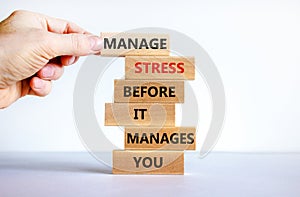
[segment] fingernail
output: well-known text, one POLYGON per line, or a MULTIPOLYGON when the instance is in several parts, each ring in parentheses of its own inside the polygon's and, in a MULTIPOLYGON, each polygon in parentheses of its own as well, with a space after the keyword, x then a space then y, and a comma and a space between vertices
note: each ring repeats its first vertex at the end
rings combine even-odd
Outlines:
POLYGON ((43 77, 47 78, 51 78, 54 74, 54 69, 53 69, 50 67, 45 67, 42 71, 42 73, 43 77))
POLYGON ((90 36, 89 38, 91 49, 91 50, 96 51, 100 51, 102 48, 102 41, 99 37, 95 36, 90 36))
POLYGON ((37 89, 42 89, 43 88, 43 84, 42 80, 38 79, 37 78, 34 82, 34 88, 37 89))
POLYGON ((73 64, 75 60, 75 56, 72 56, 68 61, 68 65, 69 65, 73 64))

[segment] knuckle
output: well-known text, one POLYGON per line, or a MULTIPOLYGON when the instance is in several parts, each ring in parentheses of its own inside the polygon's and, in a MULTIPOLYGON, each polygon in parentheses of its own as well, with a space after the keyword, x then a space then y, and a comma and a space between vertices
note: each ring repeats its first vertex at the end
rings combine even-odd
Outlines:
POLYGON ((11 17, 18 17, 23 15, 28 12, 24 10, 16 10, 12 12, 11 17))
POLYGON ((47 32, 41 31, 40 30, 36 30, 35 37, 38 37, 35 39, 37 39, 35 43, 39 43, 39 47, 42 52, 42 53, 44 56, 42 57, 48 60, 49 60, 57 56, 55 48, 53 46, 53 40, 51 36, 52 35, 47 32))
POLYGON ((71 41, 74 52, 82 48, 82 44, 78 36, 77 36, 73 34, 72 36, 71 34, 71 41))
POLYGON ((63 67, 57 67, 54 71, 54 75, 53 80, 57 80, 62 76, 64 71, 63 72, 63 67))

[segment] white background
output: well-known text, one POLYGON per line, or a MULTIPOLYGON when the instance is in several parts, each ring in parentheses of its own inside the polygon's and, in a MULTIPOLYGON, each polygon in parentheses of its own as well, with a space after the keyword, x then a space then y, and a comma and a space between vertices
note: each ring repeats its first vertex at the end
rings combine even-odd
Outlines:
MULTIPOLYGON (((278 152, 291 152, 300 151, 300 126, 299 122, 300 114, 300 80, 299 76, 300 70, 300 2, 296 0, 253 0, 249 1, 235 0, 224 1, 220 0, 174 1, 160 1, 156 0, 146 1, 118 1, 114 0, 104 1, 99 0, 95 1, 35 1, 11 1, 0 2, 0 20, 6 17, 15 9, 25 9, 43 13, 51 16, 68 19, 75 22, 89 31, 97 34, 102 31, 122 31, 134 28, 153 26, 170 28, 184 33, 198 42, 209 54, 217 66, 222 77, 226 92, 227 106, 226 121, 220 138, 213 151, 278 152)), ((0 151, 78 151, 85 150, 79 139, 73 119, 72 104, 72 95, 77 73, 84 59, 83 57, 79 62, 65 70, 65 75, 58 81, 54 83, 53 92, 46 98, 27 97, 20 100, 9 108, 0 111, 0 151)))

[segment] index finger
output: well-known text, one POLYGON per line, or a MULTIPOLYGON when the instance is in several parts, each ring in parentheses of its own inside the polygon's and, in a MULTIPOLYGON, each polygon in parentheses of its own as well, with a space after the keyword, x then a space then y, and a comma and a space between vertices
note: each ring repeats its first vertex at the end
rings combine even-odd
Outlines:
POLYGON ((74 23, 69 21, 57 18, 55 18, 39 13, 32 12, 24 10, 16 10, 6 19, 3 21, 8 21, 7 23, 13 24, 18 27, 22 27, 24 26, 34 28, 41 28, 48 31, 53 33, 64 34, 74 33, 85 34, 91 34, 85 30, 74 23))
POLYGON ((47 28, 47 30, 54 33, 65 34, 74 33, 87 34, 91 34, 76 24, 72 22, 67 21, 62 19, 54 18, 46 16, 44 16, 44 21, 43 19, 44 24, 47 28))

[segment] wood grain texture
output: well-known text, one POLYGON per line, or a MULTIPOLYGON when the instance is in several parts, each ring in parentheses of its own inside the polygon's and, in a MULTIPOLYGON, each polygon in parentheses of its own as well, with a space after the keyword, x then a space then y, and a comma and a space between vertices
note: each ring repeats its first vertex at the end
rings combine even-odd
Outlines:
POLYGON ((113 174, 184 174, 184 151, 126 151, 114 150, 113 153, 113 171, 112 169, 113 174))
POLYGON ((146 104, 132 103, 105 103, 105 126, 117 126, 115 125, 123 126, 156 126, 160 127, 165 126, 171 126, 169 127, 175 126, 175 104, 168 104, 150 103, 146 104), (141 116, 142 111, 138 111, 138 119, 134 119, 135 117, 135 109, 145 109, 144 116, 143 120, 141 116))
POLYGON ((166 56, 125 56, 125 79, 159 79, 182 80, 195 80, 195 61, 193 57, 166 56))
POLYGON ((157 55, 161 56, 165 56, 169 55, 170 47, 169 39, 169 35, 165 34, 157 34, 137 33, 133 33, 123 32, 119 33, 107 32, 101 32, 100 37, 103 41, 103 48, 101 51, 101 56, 132 56, 130 55, 139 56, 144 56, 142 55, 150 56, 157 55), (133 44, 130 45, 131 47, 129 48, 129 43, 128 39, 134 40, 135 42, 137 38, 138 47, 133 47, 133 44), (158 48, 151 47, 150 42, 154 45, 158 43, 158 48), (113 42, 115 39, 116 47, 110 47, 113 42), (148 45, 148 49, 142 46, 141 43, 148 45), (165 45, 161 42, 164 38, 166 40, 165 45), (159 42, 151 42, 152 41, 157 41, 152 39, 157 39, 159 42), (146 42, 142 42, 143 38, 146 42), (121 45, 123 47, 117 47, 121 45), (124 40, 126 42, 121 42, 124 40), (163 48, 159 46, 164 46, 163 48), (108 44, 105 43, 110 43, 108 44))
POLYGON ((195 150, 196 146, 196 128, 192 127, 166 127, 162 128, 148 127, 139 127, 141 128, 133 127, 125 127, 125 138, 124 142, 126 150, 134 149, 139 150, 143 149, 146 150, 195 150))
POLYGON ((118 103, 119 102, 128 103, 126 102, 133 103, 154 103, 158 102, 167 103, 184 103, 184 81, 157 80, 153 81, 141 80, 114 80, 114 102, 118 103), (145 91, 143 94, 142 90, 145 91))

